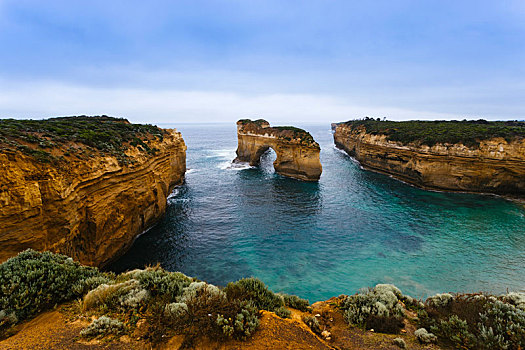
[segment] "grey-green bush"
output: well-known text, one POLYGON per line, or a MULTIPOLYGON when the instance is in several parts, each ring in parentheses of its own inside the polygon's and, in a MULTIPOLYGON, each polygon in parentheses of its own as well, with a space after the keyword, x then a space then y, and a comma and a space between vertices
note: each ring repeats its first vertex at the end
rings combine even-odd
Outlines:
POLYGON ((426 310, 418 313, 421 325, 428 328, 444 342, 448 342, 459 348, 473 349, 500 350, 525 348, 525 311, 519 308, 521 297, 511 294, 498 297, 481 294, 440 295, 429 298, 426 303, 426 310))
POLYGON ((221 314, 217 315, 216 323, 222 330, 223 334, 227 337, 241 339, 245 339, 251 336, 258 326, 259 325, 258 312, 257 308, 250 302, 243 302, 241 305, 240 312, 237 313, 234 318, 229 318, 221 314))
POLYGON ((140 303, 144 303, 149 297, 149 292, 142 287, 138 281, 134 279, 130 279, 119 283, 109 284, 102 284, 87 293, 83 301, 83 305, 84 309, 90 309, 98 307, 102 307, 107 309, 130 308, 136 308, 140 303))
POLYGON ((394 333, 400 330, 403 326, 402 321, 404 314, 404 310, 402 306, 399 302, 398 295, 401 299, 402 294, 395 286, 382 284, 366 292, 349 296, 343 302, 342 307, 346 321, 351 324, 367 328, 372 328, 379 332, 394 333))
POLYGON ((111 334, 119 334, 123 332, 125 328, 122 322, 118 320, 110 318, 106 316, 101 316, 100 318, 96 319, 88 326, 81 331, 80 335, 84 337, 92 337, 103 336, 111 334))
POLYGON ((460 319, 457 315, 451 315, 448 320, 443 320, 439 322, 436 326, 431 326, 431 331, 438 336, 446 339, 452 342, 456 346, 465 348, 474 348, 476 343, 475 336, 469 332, 468 323, 464 320, 460 319))
POLYGON ((55 254, 48 252, 43 253, 28 249, 0 264, 0 310, 4 310, 6 314, 15 313, 17 320, 23 320, 37 313, 53 307, 62 302, 78 297, 84 289, 84 284, 93 283, 93 278, 101 275, 98 269, 81 265, 65 255, 55 254))
POLYGON ((437 337, 432 333, 430 333, 424 328, 418 328, 414 333, 415 337, 417 338, 419 342, 423 344, 434 343, 437 341, 437 337))
POLYGON ((126 274, 128 278, 134 279, 138 281, 143 289, 147 290, 150 294, 153 297, 161 295, 170 297, 172 301, 182 294, 183 289, 189 286, 189 284, 195 280, 179 272, 169 272, 159 267, 151 267, 143 270, 135 270, 126 274))
POLYGON ((494 303, 489 304, 484 312, 480 314, 480 321, 477 326, 479 331, 478 342, 480 349, 502 349, 502 350, 518 348, 525 348, 525 311, 522 310, 511 304, 505 303, 497 299, 494 303))
POLYGON ((280 296, 268 289, 268 288, 263 282, 256 278, 251 277, 242 279, 235 282, 231 282, 225 287, 224 291, 227 295, 229 299, 252 300, 255 306, 260 310, 275 311, 284 305, 284 301, 280 296))
POLYGON ((295 295, 283 294, 279 294, 283 299, 285 305, 292 308, 305 312, 309 309, 310 304, 308 300, 303 299, 295 295))

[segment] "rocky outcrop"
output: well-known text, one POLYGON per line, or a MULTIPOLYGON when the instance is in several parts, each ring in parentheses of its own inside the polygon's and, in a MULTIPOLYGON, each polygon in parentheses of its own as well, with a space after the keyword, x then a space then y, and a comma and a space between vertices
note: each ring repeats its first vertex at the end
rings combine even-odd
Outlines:
POLYGON ((320 161, 320 148, 309 133, 301 129, 290 127, 270 127, 270 124, 264 120, 259 120, 253 121, 244 119, 237 122, 238 147, 235 162, 249 162, 250 165, 255 166, 259 164, 261 155, 271 148, 275 151, 277 157, 274 163, 275 171, 281 175, 307 181, 318 181, 322 172, 322 167, 320 161))
POLYGON ((500 194, 518 197, 525 197, 525 139, 517 139, 509 142, 502 138, 493 138, 480 141, 479 146, 468 147, 462 144, 444 144, 440 143, 430 146, 413 143, 406 144, 395 141, 390 141, 386 135, 368 133, 364 127, 353 127, 344 123, 332 124, 335 145, 344 150, 350 155, 356 158, 365 168, 388 174, 407 182, 425 188, 450 191, 462 191, 500 194))
POLYGON ((138 235, 150 227, 163 215, 166 205, 166 199, 175 185, 182 183, 186 169, 185 160, 186 146, 179 132, 167 129, 161 139, 155 137, 144 142, 153 152, 148 152, 141 146, 131 146, 125 150, 126 163, 113 155, 89 150, 87 146, 70 142, 66 146, 77 151, 75 157, 59 147, 52 150, 52 154, 62 154, 60 162, 43 162, 36 159, 31 154, 0 148, 0 262, 27 248, 64 253, 87 265, 102 266, 125 251, 138 235))

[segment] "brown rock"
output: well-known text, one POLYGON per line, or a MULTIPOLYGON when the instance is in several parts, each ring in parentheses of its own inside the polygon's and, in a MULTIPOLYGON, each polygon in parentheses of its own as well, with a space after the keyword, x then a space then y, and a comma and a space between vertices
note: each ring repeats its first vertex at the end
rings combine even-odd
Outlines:
POLYGON ((274 165, 275 171, 281 175, 307 181, 318 181, 322 172, 322 167, 320 161, 320 147, 313 139, 310 134, 303 130, 294 128, 288 128, 270 127, 269 123, 263 120, 254 121, 248 120, 241 120, 237 122, 238 144, 236 162, 249 162, 250 165, 255 166, 259 164, 261 155, 270 148, 274 150, 277 156, 274 165))
POLYGON ((381 134, 376 135, 368 134, 362 127, 355 128, 342 124, 332 124, 334 132, 334 141, 336 145, 358 160, 365 168, 391 175, 399 179, 424 188, 452 191, 460 191, 492 193, 521 197, 525 197, 525 140, 519 140, 508 143, 504 138, 495 138, 482 141, 478 147, 468 147, 462 144, 437 144, 431 147, 425 145, 407 144, 388 140, 386 136, 381 134))
POLYGON ((159 150, 154 156, 139 148, 131 147, 125 152, 133 162, 122 166, 115 157, 94 152, 87 161, 71 157, 58 167, 50 163, 42 163, 23 153, 4 150, 0 151, 0 263, 27 248, 64 253, 86 265, 101 266, 125 251, 132 243, 136 236, 152 226, 165 211, 166 199, 175 185, 182 183, 186 169, 185 160, 186 146, 179 131, 169 130, 162 141, 152 140, 149 146, 159 150))

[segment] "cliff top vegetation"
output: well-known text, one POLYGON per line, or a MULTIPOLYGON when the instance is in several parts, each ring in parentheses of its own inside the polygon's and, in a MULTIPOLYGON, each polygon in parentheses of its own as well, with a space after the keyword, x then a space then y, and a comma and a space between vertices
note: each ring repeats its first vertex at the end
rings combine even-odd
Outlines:
POLYGON ((278 126, 270 127, 270 124, 266 120, 262 119, 253 120, 247 119, 242 119, 236 122, 248 131, 255 131, 259 128, 263 128, 264 132, 284 139, 288 141, 296 140, 300 140, 301 144, 304 144, 310 147, 314 147, 319 148, 319 146, 310 133, 303 129, 292 126, 278 126), (247 130, 252 128, 253 130, 247 130))
POLYGON ((375 135, 382 134, 386 135, 389 140, 405 143, 415 143, 424 144, 430 146, 440 143, 456 144, 461 143, 467 146, 475 146, 479 145, 480 141, 499 137, 503 138, 509 142, 513 140, 525 138, 525 122, 515 121, 487 121, 482 119, 478 120, 448 121, 392 121, 368 118, 339 123, 355 128, 360 127, 364 127, 367 133, 375 135))
POLYGON ((114 156, 122 163, 127 163, 129 159, 124 152, 131 146, 137 146, 140 150, 155 154, 157 150, 149 147, 148 141, 156 139, 161 141, 166 131, 153 125, 131 124, 126 119, 104 116, 78 116, 54 118, 39 120, 0 119, 0 152, 11 151, 17 151, 29 155, 42 162, 54 162, 62 160, 64 156, 75 155, 82 159, 82 154, 85 150, 98 152, 114 156), (52 150, 62 149, 59 155, 52 150))

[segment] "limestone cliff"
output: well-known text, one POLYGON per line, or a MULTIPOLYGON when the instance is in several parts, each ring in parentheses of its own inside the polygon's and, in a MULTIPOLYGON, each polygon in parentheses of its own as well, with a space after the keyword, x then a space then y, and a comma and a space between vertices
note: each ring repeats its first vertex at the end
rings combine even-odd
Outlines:
POLYGON ((52 126, 43 131, 37 126, 28 127, 24 124, 16 133, 9 134, 9 120, 2 120, 0 137, 0 262, 27 248, 64 253, 85 264, 101 266, 125 251, 137 236, 155 223, 165 211, 167 197, 175 186, 184 180, 186 147, 180 133, 174 130, 151 127, 145 131, 144 126, 130 124, 126 121, 106 119, 68 122, 70 126, 57 118, 58 122, 38 121, 45 127, 52 126), (131 141, 122 145, 122 150, 111 144, 120 136, 131 141), (117 133, 109 133, 104 130, 112 127, 124 128, 117 133), (37 146, 47 142, 49 147, 41 149, 37 146), (101 124, 104 132, 96 133, 101 124), (156 135, 152 135, 150 129, 155 131, 156 135))
POLYGON ((425 188, 452 191, 462 191, 492 193, 521 197, 525 196, 525 138, 516 138, 510 141, 500 137, 494 137, 479 141, 478 145, 467 146, 461 143, 438 143, 431 146, 414 142, 405 143, 391 140, 387 135, 380 133, 371 134, 362 126, 353 126, 346 123, 332 124, 335 145, 357 159, 366 168, 385 173, 412 184, 425 188))
POLYGON ((322 172, 322 167, 320 161, 320 148, 309 133, 301 129, 290 127, 270 127, 270 124, 264 120, 259 120, 253 121, 244 119, 237 122, 237 126, 238 144, 236 162, 249 162, 253 167, 259 164, 261 155, 270 148, 274 150, 277 156, 274 165, 276 172, 282 175, 308 181, 318 181, 322 172))

